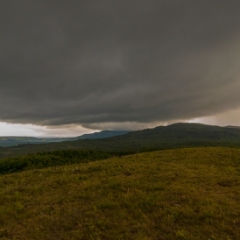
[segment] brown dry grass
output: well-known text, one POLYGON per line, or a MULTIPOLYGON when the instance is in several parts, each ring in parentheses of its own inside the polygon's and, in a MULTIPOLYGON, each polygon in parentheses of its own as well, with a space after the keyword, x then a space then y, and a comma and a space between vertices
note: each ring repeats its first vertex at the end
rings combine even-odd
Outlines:
POLYGON ((54 240, 99 239, 159 240, 184 239, 211 239, 221 240, 240 239, 240 150, 227 148, 194 148, 190 149, 167 150, 155 152, 138 154, 130 156, 99 161, 38 170, 33 170, 0 176, 0 239, 54 240))

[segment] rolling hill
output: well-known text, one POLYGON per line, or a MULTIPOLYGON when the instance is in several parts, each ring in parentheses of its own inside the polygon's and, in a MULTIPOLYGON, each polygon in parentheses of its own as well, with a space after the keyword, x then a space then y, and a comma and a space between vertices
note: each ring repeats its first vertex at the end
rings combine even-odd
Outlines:
POLYGON ((13 137, 4 136, 6 137, 0 137, 0 147, 5 147, 16 146, 22 144, 38 144, 54 142, 59 142, 64 141, 73 140, 73 138, 44 138, 26 137, 17 137, 11 136, 13 137))
POLYGON ((240 137, 240 129, 196 124, 184 124, 180 123, 164 127, 159 127, 132 132, 123 135, 99 139, 82 139, 56 143, 19 145, 0 149, 1 156, 6 159, 0 159, 0 198, 1 202, 0 227, 0 239, 100 239, 167 239, 171 240, 196 239, 240 239, 239 229, 240 225, 239 217, 240 211, 239 205, 240 137), (135 153, 150 150, 152 152, 135 153))
POLYGON ((116 131, 106 130, 104 131, 96 132, 89 134, 84 134, 78 137, 64 138, 46 138, 26 137, 0 137, 0 147, 6 147, 15 146, 23 144, 39 144, 55 142, 72 141, 82 139, 96 139, 107 138, 111 137, 125 134, 129 132, 130 131, 116 131))
POLYGON ((206 125, 189 123, 179 123, 167 126, 162 126, 151 129, 147 129, 128 133, 123 135, 100 139, 83 139, 56 143, 52 143, 37 145, 29 144, 16 146, 5 148, 0 148, 0 157, 4 157, 38 152, 43 151, 50 151, 64 149, 87 149, 107 151, 121 151, 136 152, 152 150, 186 147, 205 146, 217 146, 240 147, 240 129, 206 125))
POLYGON ((98 161, 43 169, 36 169, 5 175, 0 175, 0 211, 0 238, 4 240, 17 239, 39 240, 68 239, 89 239, 110 240, 126 239, 131 240, 140 239, 151 240, 155 239, 174 240, 189 240, 210 239, 215 240, 240 239, 240 207, 239 203, 240 197, 240 149, 228 148, 206 147, 202 148, 175 149, 144 153, 98 161))

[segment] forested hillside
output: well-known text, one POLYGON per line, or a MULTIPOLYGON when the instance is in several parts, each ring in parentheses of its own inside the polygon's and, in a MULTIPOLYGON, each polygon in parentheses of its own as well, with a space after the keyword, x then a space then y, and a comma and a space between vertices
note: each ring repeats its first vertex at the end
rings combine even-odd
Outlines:
POLYGON ((35 145, 29 144, 6 148, 0 148, 0 157, 4 157, 44 151, 51 151, 63 149, 67 150, 70 149, 84 149, 108 151, 127 151, 138 152, 143 151, 163 149, 184 147, 207 146, 219 146, 240 147, 240 129, 205 125, 201 124, 190 124, 180 123, 167 126, 162 126, 151 129, 147 129, 128 133, 123 135, 110 138, 98 139, 89 139, 73 141, 35 145))

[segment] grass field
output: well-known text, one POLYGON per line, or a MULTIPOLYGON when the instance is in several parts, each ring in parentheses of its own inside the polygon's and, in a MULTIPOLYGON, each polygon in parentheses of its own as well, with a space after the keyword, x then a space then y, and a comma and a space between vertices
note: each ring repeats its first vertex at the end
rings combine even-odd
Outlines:
POLYGON ((0 239, 54 240, 95 239, 163 240, 182 239, 231 240, 240 238, 240 150, 232 148, 188 148, 144 153, 92 162, 24 171, 24 172, 0 175, 0 239))

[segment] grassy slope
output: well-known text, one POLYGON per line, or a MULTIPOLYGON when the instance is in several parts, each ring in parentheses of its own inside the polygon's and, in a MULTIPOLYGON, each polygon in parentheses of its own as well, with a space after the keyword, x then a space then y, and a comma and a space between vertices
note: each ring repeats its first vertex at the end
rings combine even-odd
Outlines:
POLYGON ((112 152, 107 152, 87 150, 61 150, 59 151, 47 152, 43 152, 22 156, 6 158, 0 161, 0 174, 5 174, 10 173, 19 172, 31 169, 39 169, 43 168, 60 166, 67 165, 75 163, 83 163, 102 160, 107 159, 111 157, 125 156, 130 154, 127 152, 116 153, 112 152))
POLYGON ((139 239, 143 240, 152 239, 213 239, 240 239, 240 153, 240 149, 226 148, 195 148, 191 149, 184 149, 168 150, 146 153, 94 162, 37 170, 33 170, 0 176, 0 239, 43 239, 47 240, 76 239, 139 239))

